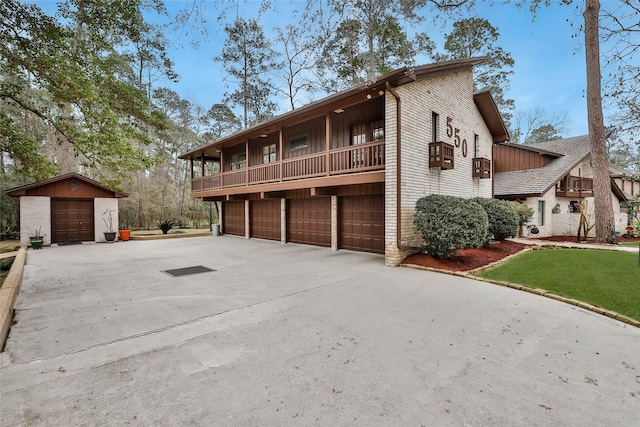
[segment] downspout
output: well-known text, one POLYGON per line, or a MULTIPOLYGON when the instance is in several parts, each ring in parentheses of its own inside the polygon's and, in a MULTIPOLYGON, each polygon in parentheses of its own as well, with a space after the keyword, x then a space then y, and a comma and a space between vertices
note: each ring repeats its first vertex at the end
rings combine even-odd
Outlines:
POLYGON ((396 90, 392 87, 390 83, 386 81, 386 89, 392 94, 396 101, 396 143, 397 147, 396 160, 396 222, 397 220, 396 229, 396 245, 399 250, 403 250, 401 243, 402 239, 401 220, 401 100, 396 90))

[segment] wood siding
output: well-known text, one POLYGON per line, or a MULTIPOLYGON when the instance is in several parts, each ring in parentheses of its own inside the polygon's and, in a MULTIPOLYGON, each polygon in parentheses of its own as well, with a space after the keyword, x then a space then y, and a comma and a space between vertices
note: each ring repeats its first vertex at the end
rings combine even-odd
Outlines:
POLYGON ((384 97, 378 97, 367 102, 346 109, 343 113, 338 114, 332 113, 331 130, 331 148, 338 148, 347 147, 352 144, 351 137, 351 130, 354 125, 363 124, 369 124, 375 121, 384 119, 384 97))
POLYGON ((95 237, 94 232, 94 204, 93 200, 85 200, 71 199, 73 200, 51 199, 52 243, 75 243, 85 241, 94 241, 95 237))
POLYGON ((27 190, 25 195, 30 196, 41 196, 64 199, 80 199, 103 198, 114 198, 113 192, 90 184, 79 179, 71 178, 40 186, 27 190))
POLYGON ((546 165, 556 158, 550 155, 524 149, 517 145, 497 144, 494 150, 494 173, 524 170, 529 169, 537 169, 546 165))
POLYGON ((283 156, 285 159, 299 157, 317 153, 326 150, 326 136, 325 117, 323 116, 314 119, 283 130, 283 156), (295 138, 307 136, 307 147, 290 150, 290 140, 295 138))
POLYGON ((262 200, 251 201, 250 210, 250 233, 251 237, 280 241, 281 237, 281 203, 280 199, 268 199, 262 200))
POLYGON ((298 199, 292 199, 287 201, 287 218, 288 242, 307 244, 327 247, 331 247, 331 199, 328 197, 316 197, 318 198, 298 199))
POLYGON ((355 196, 341 197, 339 200, 339 247, 346 249, 378 253, 384 253, 385 245, 385 226, 384 203, 384 196, 380 195, 376 196, 355 196))

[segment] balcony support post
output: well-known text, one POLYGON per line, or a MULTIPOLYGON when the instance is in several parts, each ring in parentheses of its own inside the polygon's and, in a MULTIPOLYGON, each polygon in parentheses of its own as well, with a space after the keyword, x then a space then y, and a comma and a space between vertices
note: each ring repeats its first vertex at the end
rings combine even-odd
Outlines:
POLYGON ((326 115, 325 126, 326 128, 325 132, 326 146, 326 176, 330 176, 331 170, 331 158, 330 154, 331 142, 331 127, 330 114, 328 111, 326 115))

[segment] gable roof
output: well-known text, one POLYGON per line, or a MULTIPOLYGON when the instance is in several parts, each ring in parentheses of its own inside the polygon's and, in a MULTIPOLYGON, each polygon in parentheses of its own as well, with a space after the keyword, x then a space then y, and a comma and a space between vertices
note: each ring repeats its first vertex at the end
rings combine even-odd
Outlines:
MULTIPOLYGON (((517 171, 494 173, 494 193, 495 197, 516 196, 541 196, 579 164, 590 155, 590 143, 589 135, 556 140, 535 144, 535 149, 558 157, 542 168, 517 171)), ((522 149, 530 149, 534 147, 523 146, 522 149)))
POLYGON ((76 180, 81 182, 96 190, 105 197, 109 198, 123 198, 128 197, 128 194, 114 191, 104 186, 97 181, 76 173, 67 173, 69 174, 60 175, 47 180, 37 182, 20 186, 8 190, 4 193, 12 197, 28 196, 33 195, 42 195, 46 192, 46 188, 63 181, 71 181, 76 180))
MULTIPOLYGON (((182 159, 197 159, 202 156, 207 157, 216 148, 231 144, 241 139, 249 139, 265 133, 269 133, 293 123, 298 123, 331 111, 337 108, 344 107, 344 103, 372 93, 376 94, 380 91, 385 91, 387 84, 396 87, 415 81, 423 77, 467 69, 487 61, 487 57, 479 57, 458 60, 446 61, 413 67, 404 67, 390 72, 378 77, 373 81, 369 81, 358 84, 350 88, 265 121, 184 153, 178 157, 182 159)), ((473 96, 477 107, 490 130, 495 141, 505 141, 509 139, 506 127, 491 95, 487 91, 473 96)))

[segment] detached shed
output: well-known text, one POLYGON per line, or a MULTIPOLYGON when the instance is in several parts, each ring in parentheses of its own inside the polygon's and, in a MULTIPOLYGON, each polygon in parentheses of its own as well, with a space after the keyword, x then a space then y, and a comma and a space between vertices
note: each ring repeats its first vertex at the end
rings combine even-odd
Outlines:
POLYGON ((9 196, 20 197, 20 227, 21 243, 29 246, 29 238, 39 229, 44 238, 44 244, 49 245, 53 243, 76 243, 84 241, 106 242, 103 232, 108 231, 103 219, 103 215, 108 209, 112 209, 112 217, 114 232, 118 227, 118 199, 127 197, 127 194, 113 191, 91 179, 75 173, 70 173, 43 181, 14 188, 6 192, 9 196))

